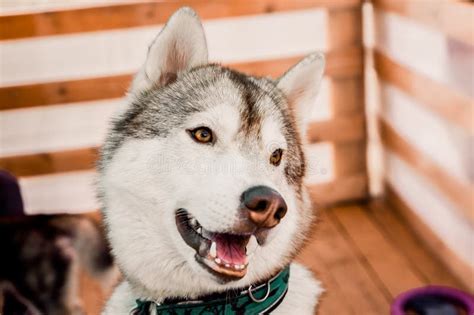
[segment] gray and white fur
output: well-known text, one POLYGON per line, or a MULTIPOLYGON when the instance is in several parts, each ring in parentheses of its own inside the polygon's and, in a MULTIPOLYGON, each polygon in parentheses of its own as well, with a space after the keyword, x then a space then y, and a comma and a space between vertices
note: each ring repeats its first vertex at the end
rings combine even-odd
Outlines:
MULTIPOLYGON (((324 68, 324 57, 320 52, 309 55, 277 80, 246 75, 216 64, 209 64, 205 36, 200 20, 191 8, 182 8, 174 14, 150 46, 145 64, 136 76, 129 91, 127 108, 115 117, 101 153, 98 186, 113 254, 125 279, 116 289, 105 308, 103 314, 129 314, 137 299, 161 301, 169 297, 185 297, 191 299, 205 294, 246 287, 269 278, 290 263, 302 245, 312 220, 312 207, 305 185, 306 164, 303 149, 303 140, 308 118, 321 82, 324 68), (241 194, 250 187, 260 185, 268 186, 278 192, 285 200, 288 210, 281 223, 269 230, 266 242, 260 246, 253 236, 247 246, 248 258, 248 271, 242 279, 222 282, 196 262, 195 251, 184 242, 177 229, 175 221, 176 210, 183 208, 188 210, 206 230, 217 232, 235 232, 242 218, 239 208, 241 194), (202 126, 210 128, 216 137, 212 145, 197 143, 191 139, 188 130, 202 126), (276 148, 284 151, 280 165, 276 166, 269 163, 269 157, 276 148)), ((292 263, 288 294, 274 314, 312 314, 322 289, 307 269, 300 265, 292 263)))

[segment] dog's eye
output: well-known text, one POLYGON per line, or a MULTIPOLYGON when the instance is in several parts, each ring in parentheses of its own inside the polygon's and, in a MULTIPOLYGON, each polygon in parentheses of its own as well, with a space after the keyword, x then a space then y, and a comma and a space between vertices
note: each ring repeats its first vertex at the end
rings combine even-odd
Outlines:
POLYGON ((280 163, 282 158, 283 152, 283 150, 281 149, 277 149, 271 154, 270 159, 270 163, 276 166, 278 166, 280 163))
POLYGON ((188 132, 195 141, 201 143, 205 144, 214 142, 213 141, 213 134, 212 132, 209 128, 205 127, 199 127, 197 128, 192 130, 188 130, 188 132))

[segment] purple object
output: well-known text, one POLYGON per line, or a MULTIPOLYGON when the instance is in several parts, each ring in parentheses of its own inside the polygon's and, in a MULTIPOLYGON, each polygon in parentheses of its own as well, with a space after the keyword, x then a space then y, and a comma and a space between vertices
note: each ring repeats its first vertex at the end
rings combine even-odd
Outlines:
POLYGON ((0 216, 20 216, 24 215, 23 202, 21 194, 19 185, 16 177, 7 172, 3 170, 0 170, 0 216))
POLYGON ((461 314, 474 315, 474 297, 467 293, 457 289, 443 286, 427 286, 410 290, 399 295, 392 304, 391 309, 391 315, 406 315, 408 309, 413 311, 417 314, 424 315, 436 315, 440 314, 447 315, 451 314, 456 315, 461 314), (459 312, 459 310, 463 310, 463 312, 459 312))

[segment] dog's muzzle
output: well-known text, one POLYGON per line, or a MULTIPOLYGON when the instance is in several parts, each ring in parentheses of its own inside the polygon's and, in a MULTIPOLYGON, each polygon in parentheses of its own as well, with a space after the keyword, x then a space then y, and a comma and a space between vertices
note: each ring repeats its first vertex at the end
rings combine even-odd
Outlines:
POLYGON ((213 274, 224 280, 233 280, 242 278, 246 275, 248 263, 247 254, 247 246, 251 236, 255 236, 259 245, 264 245, 269 230, 277 225, 285 215, 287 211, 287 206, 283 198, 277 191, 265 186, 256 186, 247 190, 242 194, 240 208, 241 219, 239 224, 232 230, 224 232, 216 232, 210 231, 201 226, 194 216, 185 209, 177 209, 175 218, 178 230, 185 243, 196 251, 195 259, 213 274))

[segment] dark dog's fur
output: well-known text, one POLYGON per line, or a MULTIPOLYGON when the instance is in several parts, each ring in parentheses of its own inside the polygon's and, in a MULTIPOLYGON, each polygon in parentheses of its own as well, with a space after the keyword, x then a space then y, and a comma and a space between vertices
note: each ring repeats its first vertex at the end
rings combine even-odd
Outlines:
POLYGON ((0 218, 0 314, 46 314, 50 315, 79 314, 83 313, 80 301, 77 295, 77 266, 83 267, 94 276, 99 276, 111 269, 113 262, 100 225, 97 219, 87 215, 36 215, 6 218, 0 218))

